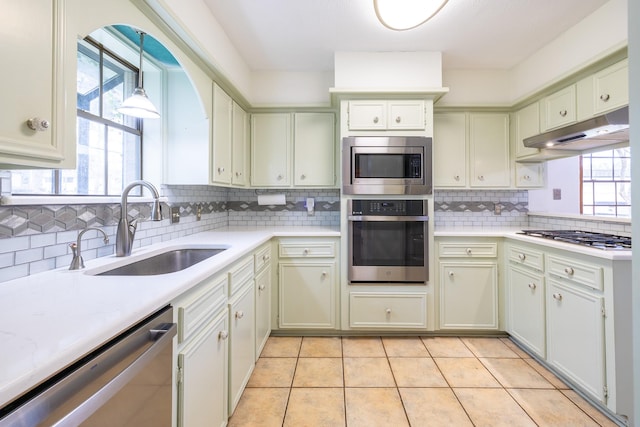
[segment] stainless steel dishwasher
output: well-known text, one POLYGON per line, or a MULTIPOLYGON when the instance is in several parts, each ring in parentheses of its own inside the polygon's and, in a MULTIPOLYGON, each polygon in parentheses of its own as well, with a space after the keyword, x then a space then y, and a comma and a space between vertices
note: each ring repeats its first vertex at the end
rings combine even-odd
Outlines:
POLYGON ((140 322, 17 400, 0 410, 0 426, 22 427, 47 426, 105 426, 170 427, 172 422, 172 341, 177 329, 173 321, 173 308, 168 306, 140 322))

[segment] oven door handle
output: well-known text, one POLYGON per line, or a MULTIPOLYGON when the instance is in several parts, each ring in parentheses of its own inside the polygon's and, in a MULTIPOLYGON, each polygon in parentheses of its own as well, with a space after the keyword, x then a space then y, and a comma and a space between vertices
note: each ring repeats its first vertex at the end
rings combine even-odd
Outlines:
POLYGON ((354 222, 372 221, 389 222, 429 222, 429 216, 372 216, 352 215, 348 216, 348 220, 354 222))

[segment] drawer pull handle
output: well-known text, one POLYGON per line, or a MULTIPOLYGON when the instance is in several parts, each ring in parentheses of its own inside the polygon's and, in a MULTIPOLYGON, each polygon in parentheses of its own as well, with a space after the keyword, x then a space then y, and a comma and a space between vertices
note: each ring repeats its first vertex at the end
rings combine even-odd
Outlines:
POLYGON ((269 260, 271 258, 267 255, 263 255, 262 258, 263 261, 265 262, 269 260))
POLYGON ((559 113, 561 117, 566 117, 567 113, 567 110, 563 110, 559 112, 559 113))
POLYGON ((460 175, 455 175, 454 178, 454 180, 459 181, 460 179, 460 175))
POLYGON ((236 319, 242 319, 244 316, 244 312, 240 310, 239 312, 238 310, 235 314, 236 319))
POLYGON ((42 132, 46 131, 50 127, 50 123, 48 120, 39 118, 40 117, 35 117, 31 119, 28 119, 26 122, 28 127, 32 130, 42 132))
POLYGON ((521 260, 519 261, 524 261, 526 259, 526 255, 522 253, 521 252, 518 256, 518 258, 521 260))
POLYGON ((279 180, 279 181, 283 179, 284 177, 284 176, 280 174, 277 176, 277 180, 279 180))
POLYGON ((574 273, 574 269, 571 267, 566 267, 564 270, 564 271, 567 275, 572 276, 574 273))
POLYGON ((226 340, 228 337, 228 332, 223 330, 219 332, 218 337, 221 340, 226 340))
POLYGON ((390 315, 392 312, 391 308, 387 308, 385 311, 387 315, 390 315))
POLYGON ((259 285, 258 289, 259 291, 263 291, 265 289, 265 285, 259 285))
POLYGON ((304 174, 302 174, 300 178, 303 180, 306 179, 306 175, 304 174))
POLYGON ((448 273, 449 277, 453 277, 454 276, 454 272, 453 271, 449 271, 448 273))
POLYGON ((536 288, 537 287, 535 283, 529 283, 528 286, 530 289, 535 290, 536 288))
POLYGON ((218 167, 218 173, 220 174, 224 173, 225 169, 224 167, 218 167))
POLYGON ((376 115, 373 119, 373 123, 376 124, 379 122, 379 119, 376 115))
POLYGON ((563 300, 562 299, 562 295, 559 293, 554 293, 553 296, 553 298, 559 301, 563 300))
POLYGON ((397 118, 396 116, 395 122, 397 123, 401 123, 401 118, 399 115, 397 118))
POLYGON ((466 251, 467 255, 471 255, 472 254, 472 250, 471 248, 467 248, 466 251))
POLYGON ((235 172, 236 177, 240 177, 242 174, 241 172, 235 172))
POLYGON ((308 250, 310 249, 305 248, 303 251, 304 256, 305 255, 308 255, 310 251, 308 250))
POLYGON ((478 178, 479 181, 484 181, 484 179, 485 179, 483 175, 479 175, 478 178))
POLYGON ((610 95, 608 94, 602 94, 600 97, 600 99, 604 102, 608 102, 610 98, 610 95))
POLYGON ((531 177, 528 175, 524 175, 523 178, 524 180, 529 181, 531 180, 531 177))

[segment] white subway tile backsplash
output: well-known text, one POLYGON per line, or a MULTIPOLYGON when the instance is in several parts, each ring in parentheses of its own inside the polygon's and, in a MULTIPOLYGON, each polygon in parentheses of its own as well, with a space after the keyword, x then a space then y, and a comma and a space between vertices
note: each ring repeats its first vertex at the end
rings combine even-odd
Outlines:
POLYGON ((30 247, 30 236, 22 236, 20 237, 16 237, 5 239, 0 239, 0 253, 8 253, 26 249, 30 247))
POLYGON ((20 251, 16 251, 15 256, 15 264, 19 265, 20 264, 38 261, 43 259, 43 248, 35 248, 33 249, 24 250, 20 251))

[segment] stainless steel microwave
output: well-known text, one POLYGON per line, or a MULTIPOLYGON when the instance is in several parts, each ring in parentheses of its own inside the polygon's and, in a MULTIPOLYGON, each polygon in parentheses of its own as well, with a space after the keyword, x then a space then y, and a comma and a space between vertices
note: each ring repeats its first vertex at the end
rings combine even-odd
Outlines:
POLYGON ((342 143, 342 157, 343 167, 342 171, 343 189, 343 194, 400 194, 421 195, 432 194, 432 138, 411 136, 407 137, 360 136, 356 137, 344 137, 342 143))

